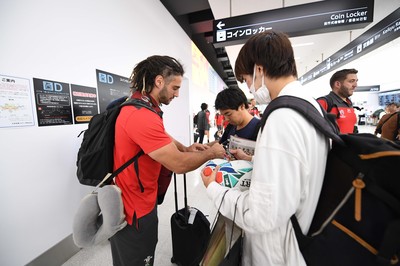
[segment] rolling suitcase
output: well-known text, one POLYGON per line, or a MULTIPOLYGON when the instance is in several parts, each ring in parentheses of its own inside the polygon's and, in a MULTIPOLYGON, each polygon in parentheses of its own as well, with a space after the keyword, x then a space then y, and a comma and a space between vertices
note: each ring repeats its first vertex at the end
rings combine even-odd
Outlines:
POLYGON ((174 172, 174 186, 175 190, 174 194, 175 198, 175 212, 171 217, 172 250, 173 256, 171 262, 181 266, 197 266, 202 260, 210 238, 210 224, 208 220, 200 210, 187 206, 186 174, 183 175, 184 185, 184 208, 178 210, 177 184, 176 183, 176 175, 174 172))

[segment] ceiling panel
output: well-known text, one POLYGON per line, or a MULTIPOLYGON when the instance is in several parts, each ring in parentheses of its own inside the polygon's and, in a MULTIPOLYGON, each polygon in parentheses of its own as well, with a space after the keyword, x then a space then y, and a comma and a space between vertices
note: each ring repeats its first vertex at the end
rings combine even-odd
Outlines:
MULTIPOLYGON (((339 50, 396 9, 400 6, 400 0, 375 0, 374 13, 374 22, 363 29, 335 32, 290 38, 293 45, 296 59, 299 77, 339 50)), ((317 0, 208 0, 161 0, 169 11, 174 16, 184 29, 188 27, 183 24, 191 19, 191 13, 196 12, 207 12, 215 19, 219 19, 275 9, 316 2, 320 2, 317 0), (193 9, 189 10, 191 5, 193 5, 193 9), (182 16, 186 16, 185 20, 182 16), (171 5, 174 7, 167 7, 171 5)), ((209 32, 210 22, 210 16, 204 18, 204 22, 198 22, 190 27, 192 31, 187 33, 203 53, 210 63, 228 86, 237 86, 231 82, 232 78, 232 71, 238 53, 242 45, 236 45, 219 48, 215 48, 212 44, 212 28, 209 32)))

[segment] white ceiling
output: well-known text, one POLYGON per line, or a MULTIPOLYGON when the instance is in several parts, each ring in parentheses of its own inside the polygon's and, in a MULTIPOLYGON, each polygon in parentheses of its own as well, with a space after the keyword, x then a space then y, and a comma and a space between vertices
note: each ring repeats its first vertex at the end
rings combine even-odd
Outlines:
MULTIPOLYGON (((354 30, 329 33, 290 38, 293 46, 300 44, 313 43, 313 45, 294 47, 298 73, 299 77, 342 48, 395 10, 400 7, 400 0, 375 0, 373 22, 363 29, 354 30)), ((319 2, 315 0, 208 0, 215 19, 219 19, 247 14, 274 9, 314 2, 319 2)), ((380 84, 380 81, 374 79, 385 77, 385 82, 394 83, 400 79, 398 69, 399 59, 396 63, 396 67, 392 60, 389 60, 388 65, 376 67, 376 65, 370 65, 374 68, 374 75, 368 75, 368 79, 364 79, 365 85, 380 84), (391 66, 389 61, 393 62, 391 66)), ((236 57, 242 45, 225 46, 233 70, 236 61, 236 57)), ((389 45, 385 45, 395 50, 386 54, 395 56, 400 54, 399 45, 399 37, 389 45)), ((359 85, 363 85, 361 78, 359 85)), ((367 56, 372 57, 368 53, 367 56)))

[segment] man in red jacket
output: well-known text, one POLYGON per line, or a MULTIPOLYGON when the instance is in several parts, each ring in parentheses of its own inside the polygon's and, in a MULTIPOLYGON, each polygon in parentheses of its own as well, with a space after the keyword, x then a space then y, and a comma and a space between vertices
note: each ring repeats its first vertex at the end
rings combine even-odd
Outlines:
POLYGON ((349 97, 353 94, 358 82, 357 73, 359 72, 355 69, 344 69, 334 73, 330 80, 330 84, 332 91, 328 95, 318 98, 318 101, 323 108, 329 113, 335 114, 338 126, 341 133, 355 133, 356 125, 357 121, 357 117, 354 111, 353 105, 349 97))

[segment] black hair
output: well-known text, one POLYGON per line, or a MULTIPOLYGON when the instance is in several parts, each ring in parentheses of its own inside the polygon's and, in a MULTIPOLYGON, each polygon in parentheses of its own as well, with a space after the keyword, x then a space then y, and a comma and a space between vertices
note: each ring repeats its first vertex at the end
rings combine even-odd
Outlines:
POLYGON ((336 81, 342 82, 346 79, 348 74, 357 74, 358 72, 357 70, 353 68, 354 69, 343 69, 338 71, 334 73, 330 79, 330 84, 331 88, 333 88, 336 81))
POLYGON ((233 110, 238 110, 240 106, 244 104, 244 105, 247 110, 248 106, 248 101, 244 93, 241 89, 231 88, 227 88, 218 93, 218 94, 215 101, 215 109, 220 110, 232 109, 233 110))
POLYGON ((277 78, 291 75, 297 77, 297 70, 294 58, 294 52, 289 39, 285 33, 277 31, 270 30, 254 35, 248 39, 241 49, 237 57, 235 64, 235 75, 238 81, 243 82, 243 75, 253 75, 255 64, 263 66, 266 76, 273 78, 277 78))
POLYGON ((207 110, 208 106, 208 104, 204 103, 201 104, 201 109, 202 111, 207 110))

